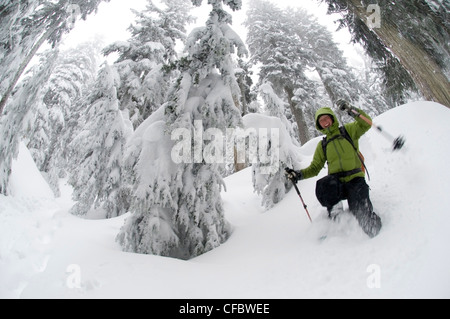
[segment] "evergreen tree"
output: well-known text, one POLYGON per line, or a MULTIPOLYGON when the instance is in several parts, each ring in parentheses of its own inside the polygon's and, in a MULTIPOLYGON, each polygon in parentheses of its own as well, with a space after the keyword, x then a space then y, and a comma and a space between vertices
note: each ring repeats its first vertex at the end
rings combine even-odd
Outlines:
POLYGON ((301 144, 306 143, 309 139, 308 127, 305 119, 304 108, 310 106, 314 96, 314 90, 309 90, 314 83, 305 76, 306 64, 305 55, 300 49, 300 45, 298 37, 291 31, 291 25, 286 24, 283 18, 283 11, 273 4, 269 2, 260 0, 252 0, 247 15, 247 19, 245 23, 248 29, 247 41, 251 55, 251 61, 255 64, 261 63, 259 82, 261 84, 267 81, 271 82, 276 93, 282 98, 286 98, 289 104, 291 111, 295 118, 297 125, 301 144), (303 105, 298 103, 295 99, 295 92, 302 88, 302 101, 303 105))
POLYGON ((265 103, 266 111, 264 115, 260 114, 250 114, 244 117, 244 123, 247 128, 259 128, 263 127, 269 130, 267 137, 267 149, 264 149, 264 143, 258 143, 249 136, 249 143, 257 143, 248 147, 258 147, 258 154, 265 154, 265 160, 253 163, 252 168, 252 176, 253 186, 256 193, 262 196, 262 206, 266 209, 270 209, 277 203, 281 201, 293 185, 285 176, 285 167, 294 167, 293 163, 302 157, 298 154, 299 144, 292 131, 292 123, 286 118, 284 110, 287 104, 278 97, 274 91, 270 83, 266 82, 260 88, 260 94, 265 103))
POLYGON ((67 170, 70 169, 72 156, 66 147, 83 124, 79 119, 81 110, 84 106, 83 102, 90 88, 96 77, 100 52, 100 45, 97 41, 81 44, 74 48, 61 52, 55 63, 54 69, 47 83, 42 83, 42 92, 30 111, 29 120, 24 133, 27 139, 27 145, 39 169, 43 173, 56 196, 59 196, 59 179, 65 176, 67 170))
POLYGON ((182 42, 186 41, 186 24, 193 22, 194 18, 189 14, 190 10, 189 0, 165 0, 161 1, 165 6, 164 10, 159 8, 149 0, 145 10, 141 12, 134 11, 136 18, 135 24, 130 25, 131 38, 125 42, 116 42, 104 49, 105 55, 115 52, 119 53, 119 58, 114 64, 120 75, 121 83, 117 90, 121 109, 128 109, 134 125, 136 127, 153 112, 162 105, 166 98, 168 88, 170 84, 170 75, 166 66, 176 61, 177 57, 176 49, 177 41, 182 42))
POLYGON ((127 192, 127 187, 124 183, 122 170, 124 149, 127 137, 131 132, 119 108, 117 97, 116 86, 118 82, 118 76, 107 63, 100 71, 95 87, 84 116, 82 118, 85 124, 84 129, 77 135, 69 146, 76 158, 72 159, 77 166, 72 171, 69 182, 73 187, 73 199, 77 202, 70 212, 77 215, 85 215, 106 218, 119 216, 127 211, 129 206, 127 192))
POLYGON ((251 77, 253 73, 250 69, 251 69, 251 62, 246 62, 242 59, 238 59, 238 71, 237 73, 238 77, 238 81, 241 92, 241 98, 240 102, 241 108, 241 113, 243 116, 249 113, 249 109, 248 105, 252 103, 256 99, 256 95, 252 90, 253 81, 251 77))
MULTIPOLYGON (((324 87, 331 103, 326 103, 333 107, 338 99, 344 99, 354 103, 373 115, 377 115, 387 110, 389 107, 384 99, 381 95, 381 90, 376 91, 368 89, 368 83, 356 77, 354 70, 350 68, 342 52, 334 41, 331 33, 314 18, 302 9, 298 9, 288 8, 285 12, 285 19, 291 23, 293 31, 298 35, 301 40, 302 51, 306 52, 306 57, 309 66, 317 72, 324 87)), ((312 127, 316 127, 314 121, 311 121, 312 127)), ((337 116, 340 116, 340 112, 336 112, 337 116)), ((313 116, 310 120, 314 120, 313 116)))
POLYGON ((372 1, 364 0, 340 0, 336 1, 326 0, 329 7, 329 12, 341 12, 344 17, 340 20, 341 26, 348 27, 353 37, 353 41, 361 43, 368 54, 378 62, 380 69, 384 72, 386 92, 397 102, 403 102, 405 94, 408 90, 412 90, 416 87, 426 99, 435 101, 450 107, 450 93, 449 70, 450 60, 448 11, 450 11, 450 5, 448 1, 425 0, 408 0, 396 1, 380 0, 375 4, 378 11, 371 11, 372 1), (378 20, 376 26, 373 20, 378 20))
POLYGON ((279 9, 269 2, 261 0, 254 0, 248 14, 247 23, 249 27, 249 46, 254 60, 263 63, 260 74, 260 81, 272 81, 276 93, 282 98, 288 101, 292 112, 297 119, 297 126, 299 116, 305 126, 298 136, 318 136, 314 119, 315 110, 321 106, 328 105, 332 107, 337 99, 346 99, 375 114, 385 111, 388 107, 384 99, 376 92, 369 91, 363 81, 358 81, 353 71, 348 65, 341 51, 333 40, 332 35, 324 26, 320 25, 314 17, 302 9, 296 8, 279 9), (311 71, 316 72, 321 82, 312 79, 311 71), (322 92, 326 92, 329 97, 324 97, 322 92))
MULTIPOLYGON (((239 37, 231 28, 231 16, 222 8, 222 1, 235 10, 241 9, 241 1, 208 0, 212 10, 205 26, 194 29, 189 36, 186 47, 187 55, 179 64, 182 73, 169 94, 168 102, 146 120, 137 130, 130 142, 127 153, 126 166, 131 169, 131 181, 134 186, 131 207, 132 214, 126 221, 117 238, 125 250, 141 253, 155 254, 187 259, 200 255, 220 245, 230 236, 231 227, 225 219, 220 193, 223 183, 220 173, 224 164, 223 141, 224 129, 242 126, 240 113, 236 103, 239 99, 240 89, 235 77, 235 70, 232 57, 236 47, 238 56, 246 53, 245 47, 239 37)), ((193 0, 194 5, 201 6, 202 0, 193 0)))
POLYGON ((27 1, 18 1, 11 0, 7 1, 2 1, 0 5, 0 99, 0 118, 2 115, 2 111, 6 103, 7 99, 12 92, 15 85, 14 81, 15 75, 23 60, 27 53, 31 51, 34 40, 26 36, 25 27, 29 16, 31 16, 39 4, 38 1, 29 0, 27 1))
POLYGON ((47 82, 53 70, 58 54, 58 50, 54 50, 45 52, 41 57, 40 62, 37 67, 32 70, 32 75, 20 85, 15 94, 15 98, 8 104, 8 108, 5 109, 0 120, 0 193, 6 195, 9 193, 8 187, 9 179, 11 172, 11 163, 13 158, 17 156, 19 142, 22 136, 22 131, 26 122, 26 116, 30 114, 29 112, 31 108, 38 100, 42 93, 43 88, 41 84, 47 82))
POLYGON ((287 112, 285 110, 288 106, 283 100, 278 97, 273 88, 270 82, 267 82, 260 86, 259 91, 261 97, 265 104, 265 115, 271 116, 279 118, 283 124, 283 125, 290 134, 289 134, 292 138, 292 143, 299 146, 298 142, 294 137, 295 135, 293 131, 294 129, 291 122, 286 117, 287 112))
POLYGON ((95 11, 101 1, 110 1, 108 0, 62 0, 54 1, 26 0, 22 1, 8 0, 4 0, 0 5, 0 47, 4 50, 0 50, 0 116, 12 92, 20 77, 31 60, 43 43, 47 42, 54 48, 58 45, 63 34, 69 32, 73 27, 75 21, 79 16, 83 19, 86 19, 87 15, 95 11))

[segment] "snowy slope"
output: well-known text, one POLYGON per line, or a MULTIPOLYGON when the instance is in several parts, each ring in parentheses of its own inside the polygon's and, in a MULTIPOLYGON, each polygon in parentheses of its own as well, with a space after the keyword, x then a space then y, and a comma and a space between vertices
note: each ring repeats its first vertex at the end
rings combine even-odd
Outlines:
MULTIPOLYGON (((108 220, 87 220, 70 215, 70 189, 66 187, 62 198, 50 199, 36 171, 26 180, 19 178, 20 172, 34 167, 23 147, 14 168, 15 193, 10 197, 0 196, 0 298, 450 298, 450 241, 449 186, 450 172, 447 166, 450 153, 449 132, 450 110, 439 104, 428 102, 417 102, 398 107, 373 120, 394 136, 404 135, 407 143, 401 151, 391 152, 391 142, 372 128, 361 140, 360 144, 370 175, 371 198, 377 213, 383 218, 383 229, 373 240, 364 235, 350 215, 344 215, 339 223, 332 224, 322 219, 323 210, 315 199, 314 190, 316 178, 302 181, 298 185, 314 222, 310 223, 295 191, 291 190, 284 200, 269 211, 264 211, 260 206, 261 199, 253 193, 249 168, 226 179, 227 191, 223 196, 227 219, 234 225, 234 232, 230 239, 217 249, 189 261, 184 261, 157 256, 123 253, 114 240, 127 215, 108 220), (329 234, 324 241, 318 239, 323 233, 329 234)), ((304 166, 309 164, 318 138, 303 146, 304 166)))

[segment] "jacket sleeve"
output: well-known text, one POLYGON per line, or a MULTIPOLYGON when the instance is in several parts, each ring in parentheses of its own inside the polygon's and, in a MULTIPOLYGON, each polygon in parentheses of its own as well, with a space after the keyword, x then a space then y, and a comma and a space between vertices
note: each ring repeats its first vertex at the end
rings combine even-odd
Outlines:
MULTIPOLYGON (((371 128, 371 125, 369 124, 359 117, 356 117, 355 121, 345 125, 345 127, 348 133, 354 142, 355 141, 356 141, 371 128)), ((366 113, 360 109, 357 109, 359 113, 369 120, 372 121, 371 117, 366 113)))
POLYGON ((303 179, 311 178, 312 177, 317 176, 325 164, 325 158, 322 147, 322 141, 320 141, 317 146, 311 163, 307 168, 300 170, 303 179))

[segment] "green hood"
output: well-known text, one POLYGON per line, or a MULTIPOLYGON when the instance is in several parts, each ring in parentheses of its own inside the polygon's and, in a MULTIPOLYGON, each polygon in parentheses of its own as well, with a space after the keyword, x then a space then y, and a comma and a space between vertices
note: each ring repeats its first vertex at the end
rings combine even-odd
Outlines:
POLYGON ((339 123, 337 118, 331 108, 327 107, 323 107, 319 109, 318 109, 315 115, 315 117, 316 129, 322 133, 328 135, 332 134, 334 131, 339 129, 339 123), (321 115, 326 115, 324 114, 329 115, 333 118, 333 122, 332 126, 328 129, 322 129, 319 124, 318 120, 321 115))

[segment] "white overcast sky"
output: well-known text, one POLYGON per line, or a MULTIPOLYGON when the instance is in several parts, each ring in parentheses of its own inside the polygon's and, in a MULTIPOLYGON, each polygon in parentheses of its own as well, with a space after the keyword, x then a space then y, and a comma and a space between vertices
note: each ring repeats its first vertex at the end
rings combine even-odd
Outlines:
MULTIPOLYGON (((102 2, 99 6, 97 14, 93 14, 88 17, 86 21, 78 20, 75 25, 75 29, 65 37, 64 44, 70 46, 92 39, 96 34, 102 36, 106 45, 116 41, 121 41, 129 39, 129 33, 127 29, 134 20, 134 16, 130 9, 131 8, 139 10, 145 8, 146 0, 112 0, 109 2, 102 2)), ((303 7, 318 18, 319 23, 327 26, 331 32, 332 31, 336 41, 349 59, 349 63, 354 66, 360 65, 361 61, 353 45, 349 45, 350 40, 350 36, 346 28, 336 33, 335 31, 337 27, 334 22, 339 16, 331 16, 326 14, 327 9, 326 5, 316 0, 275 0, 270 1, 280 7, 295 6, 303 7)), ((233 16, 233 28, 241 37, 245 42, 245 37, 246 31, 242 24, 245 19, 247 9, 246 4, 247 0, 243 0, 243 8, 235 12, 228 10, 233 16)), ((211 6, 207 4, 207 0, 203 0, 202 6, 193 10, 192 14, 198 17, 195 26, 202 25, 206 22, 211 6)), ((153 1, 158 4, 158 0, 153 1)))

